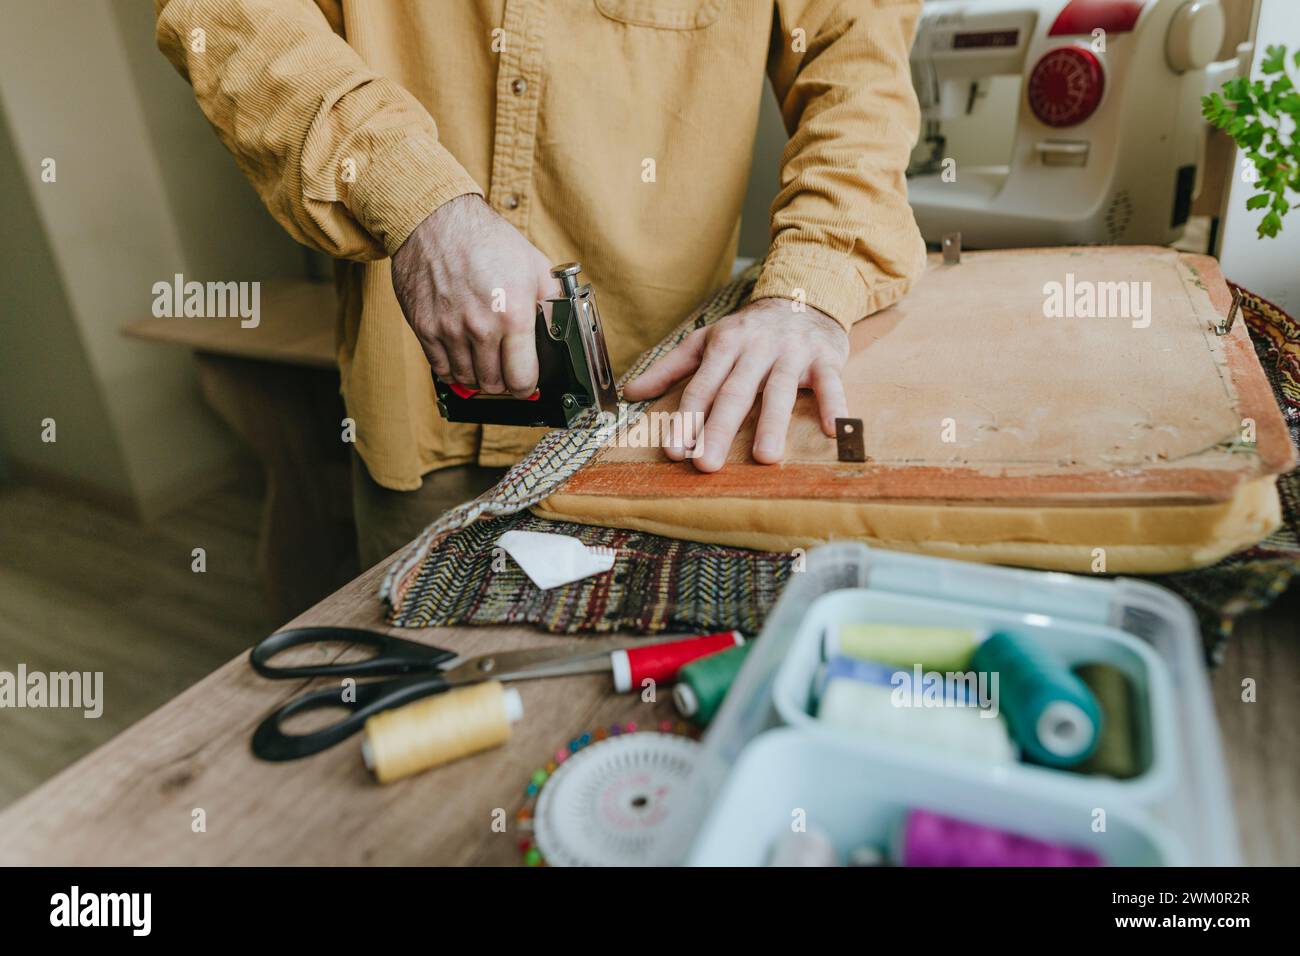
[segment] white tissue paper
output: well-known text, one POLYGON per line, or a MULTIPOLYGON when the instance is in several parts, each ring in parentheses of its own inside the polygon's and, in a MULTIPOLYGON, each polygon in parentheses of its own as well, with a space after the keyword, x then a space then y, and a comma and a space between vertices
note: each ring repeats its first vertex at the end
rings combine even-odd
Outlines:
POLYGON ((613 548, 589 547, 573 536, 513 530, 501 536, 497 542, 539 588, 545 590, 608 571, 613 567, 615 556, 613 548))

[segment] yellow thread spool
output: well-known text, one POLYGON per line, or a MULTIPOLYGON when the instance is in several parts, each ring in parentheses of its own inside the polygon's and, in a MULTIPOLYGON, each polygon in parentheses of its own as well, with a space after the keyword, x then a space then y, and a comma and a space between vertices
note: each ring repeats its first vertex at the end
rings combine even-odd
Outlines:
POLYGON ((911 669, 916 663, 925 670, 960 672, 969 670, 977 644, 975 631, 963 628, 864 623, 843 623, 827 632, 825 644, 826 657, 841 654, 911 669))
POLYGON ((523 705, 518 691, 493 681, 445 692, 371 717, 365 725, 362 753, 366 765, 381 783, 388 783, 502 744, 510 737, 511 724, 523 717, 523 705))

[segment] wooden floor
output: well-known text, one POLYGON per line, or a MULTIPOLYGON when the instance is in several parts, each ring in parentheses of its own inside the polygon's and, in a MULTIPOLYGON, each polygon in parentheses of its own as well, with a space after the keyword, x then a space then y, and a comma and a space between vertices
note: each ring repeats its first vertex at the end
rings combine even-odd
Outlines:
POLYGON ((80 711, 0 709, 0 806, 4 806, 150 712, 271 630, 253 565, 262 491, 255 485, 235 485, 146 527, 87 503, 29 486, 0 486, 0 670, 13 672, 21 661, 31 671, 103 671, 105 707, 100 719, 86 719, 80 711), (206 573, 191 571, 193 548, 206 550, 206 573))
MULTIPOLYGON (((8 804, 240 652, 275 626, 265 613, 253 565, 261 490, 247 481, 224 490, 147 527, 69 498, 33 487, 0 486, 0 670, 14 671, 21 661, 32 671, 104 671, 107 705, 100 720, 87 720, 74 711, 0 709, 0 807, 8 804), (207 549, 207 573, 191 571, 191 550, 198 546, 207 549)), ((1256 864, 1300 864, 1300 590, 1295 589, 1266 615, 1246 619, 1212 679, 1246 860, 1256 864), (1242 702, 1242 680, 1255 680, 1256 702, 1242 702)))

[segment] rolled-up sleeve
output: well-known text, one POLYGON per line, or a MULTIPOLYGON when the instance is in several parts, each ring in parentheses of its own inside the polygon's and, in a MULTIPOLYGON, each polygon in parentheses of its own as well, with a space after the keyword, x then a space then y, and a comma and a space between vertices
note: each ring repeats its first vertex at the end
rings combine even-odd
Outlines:
POLYGON ((191 85, 199 105, 274 217, 300 242, 340 259, 373 260, 392 254, 427 215, 447 200, 466 194, 482 194, 481 188, 439 141, 437 127, 427 110, 401 86, 371 70, 348 44, 333 31, 323 12, 310 0, 155 0, 158 46, 191 85))
POLYGON ((770 249, 753 296, 801 299, 847 326, 901 298, 924 269, 926 249, 907 201, 905 170, 919 131, 919 111, 910 76, 909 57, 922 0, 778 0, 768 70, 791 139, 781 157, 780 190, 772 208, 770 249))

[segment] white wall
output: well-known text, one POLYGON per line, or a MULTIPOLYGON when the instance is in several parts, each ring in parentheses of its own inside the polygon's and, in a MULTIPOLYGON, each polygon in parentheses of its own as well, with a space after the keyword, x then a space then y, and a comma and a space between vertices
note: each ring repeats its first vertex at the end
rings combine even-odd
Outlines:
POLYGON ((0 438, 15 466, 64 477, 126 502, 148 517, 227 475, 239 446, 201 400, 191 356, 183 350, 125 339, 120 328, 150 314, 153 283, 179 272, 202 281, 248 280, 304 272, 303 252, 271 221, 200 113, 187 86, 156 49, 149 0, 0 0, 0 120, 7 128, 0 144, 12 157, 0 201, 17 218, 6 220, 0 290, 0 405, 0 438), (60 421, 57 444, 33 442, 40 416, 60 421), (42 182, 42 161, 48 156, 57 162, 57 182, 42 182))
MULTIPOLYGON (((10 173, 0 177, 0 287, 0 443, 5 447, 8 473, 14 464, 60 476, 77 485, 93 487, 101 498, 129 507, 132 503, 132 488, 105 406, 105 398, 91 366, 26 179, 10 173), (53 417, 58 441, 48 444, 42 440, 42 421, 53 417)), ((0 170, 15 171, 22 165, 0 104, 0 170)))
MULTIPOLYGON (((1221 261, 1224 274, 1230 280, 1270 300, 1294 316, 1300 316, 1300 210, 1294 209, 1284 220, 1283 230, 1277 238, 1259 239, 1256 230, 1264 211, 1248 211, 1245 207, 1246 201, 1255 191, 1240 175, 1239 159, 1223 225, 1221 261)), ((1255 76, 1259 77, 1258 64, 1266 46, 1273 44, 1286 44, 1291 57, 1300 47, 1300 0, 1263 0, 1256 38, 1255 76)))

